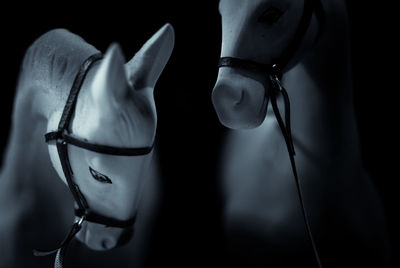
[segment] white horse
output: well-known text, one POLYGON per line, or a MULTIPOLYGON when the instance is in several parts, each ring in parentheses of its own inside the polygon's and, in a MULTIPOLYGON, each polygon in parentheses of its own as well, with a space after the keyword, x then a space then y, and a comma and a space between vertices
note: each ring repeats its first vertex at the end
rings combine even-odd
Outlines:
MULTIPOLYGON (((292 132, 296 154, 295 159, 312 232, 324 267, 384 267, 388 260, 387 234, 382 206, 377 193, 367 174, 362 162, 353 104, 349 46, 349 29, 345 1, 333 0, 321 0, 324 17, 323 27, 314 14, 295 54, 283 70, 282 85, 287 89, 291 104, 292 132)), ((218 78, 212 94, 213 103, 222 124, 235 130, 229 131, 223 155, 224 164, 221 168, 221 187, 224 205, 224 231, 226 235, 232 264, 249 267, 272 265, 271 267, 315 266, 306 233, 286 146, 276 119, 268 102, 271 86, 268 74, 243 68, 228 68, 219 68, 218 78)), ((269 64, 283 53, 297 31, 304 7, 304 0, 220 0, 219 10, 222 18, 222 40, 221 57, 233 57, 269 64)), ((278 104, 283 114, 282 99, 278 98, 278 104)))
MULTIPOLYGON (((51 267, 54 259, 50 257, 32 257, 33 248, 50 248, 58 245, 68 231, 73 219, 73 201, 69 192, 56 176, 66 181, 54 143, 45 144, 43 135, 47 132, 56 130, 71 86, 81 64, 98 50, 76 35, 62 29, 55 29, 43 35, 31 45, 24 58, 18 83, 12 118, 12 129, 0 178, 0 210, 2 215, 0 221, 0 267, 51 267)), ((72 267, 120 267, 141 266, 160 194, 158 187, 158 173, 155 152, 142 156, 112 156, 93 152, 69 145, 69 157, 75 180, 92 210, 111 218, 126 220, 137 214, 134 237, 126 246, 110 252, 104 250, 114 249, 124 234, 123 229, 85 221, 77 236, 80 241, 91 249, 105 251, 100 254, 87 249, 77 242, 71 246, 66 263, 72 267), (108 179, 110 183, 99 180, 96 174, 108 179)), ((154 87, 172 52, 174 44, 174 32, 171 25, 167 24, 150 38, 134 57, 126 64, 120 48, 117 44, 111 45, 105 54, 104 59, 97 62, 90 68, 81 88, 70 128, 75 135, 92 143, 118 147, 143 147, 153 145, 156 129, 157 117, 153 94, 154 87)))

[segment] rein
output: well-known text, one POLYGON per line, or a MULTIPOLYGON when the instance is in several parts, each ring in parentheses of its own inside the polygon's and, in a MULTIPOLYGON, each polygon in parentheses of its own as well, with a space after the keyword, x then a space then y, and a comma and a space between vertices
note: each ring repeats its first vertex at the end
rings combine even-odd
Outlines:
POLYGON ((85 221, 101 224, 109 227, 126 228, 133 228, 136 219, 136 215, 129 219, 123 220, 113 218, 103 215, 91 210, 77 183, 74 179, 74 174, 70 164, 68 152, 68 144, 102 154, 126 156, 137 156, 149 154, 152 151, 153 145, 148 147, 128 148, 110 146, 91 143, 72 135, 69 129, 79 93, 86 75, 95 62, 103 58, 103 54, 99 53, 91 56, 83 62, 74 80, 59 123, 57 130, 45 134, 45 143, 55 141, 62 168, 70 191, 78 207, 75 211, 77 219, 71 227, 69 232, 61 244, 56 248, 49 250, 34 250, 33 253, 36 256, 46 256, 57 252, 54 265, 55 268, 62 268, 68 246, 71 241, 80 230, 85 221))
POLYGON ((297 31, 283 54, 278 58, 274 60, 272 64, 266 64, 246 59, 231 57, 223 57, 219 59, 218 68, 228 67, 231 68, 239 68, 263 73, 267 74, 272 87, 271 93, 269 92, 271 104, 278 124, 285 141, 290 160, 292 171, 295 181, 298 196, 301 208, 303 218, 306 228, 307 235, 310 241, 315 258, 319 268, 323 267, 320 259, 318 250, 312 233, 303 198, 301 186, 299 179, 295 161, 295 150, 291 131, 290 120, 290 101, 289 96, 286 90, 282 85, 281 80, 283 74, 282 70, 295 55, 300 45, 311 22, 312 17, 314 10, 319 24, 319 29, 316 41, 319 39, 323 25, 324 14, 322 5, 319 0, 304 0, 304 7, 302 16, 297 31), (283 120, 277 104, 277 98, 279 94, 284 98, 285 120, 283 120))

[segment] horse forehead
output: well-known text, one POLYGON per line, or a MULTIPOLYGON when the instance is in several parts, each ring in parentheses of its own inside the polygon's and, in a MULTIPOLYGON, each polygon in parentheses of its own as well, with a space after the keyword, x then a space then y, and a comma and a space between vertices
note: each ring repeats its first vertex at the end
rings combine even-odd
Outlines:
POLYGON ((126 169, 130 171, 132 167, 132 161, 133 157, 127 156, 122 156, 102 154, 89 151, 86 151, 86 159, 89 165, 95 168, 101 169, 97 171, 102 171, 103 168, 105 173, 107 170, 111 170, 116 171, 119 173, 123 174, 126 169))
MULTIPOLYGON (((219 5, 219 11, 221 15, 227 14, 238 13, 244 13, 249 12, 268 4, 283 5, 289 1, 291 0, 220 0, 219 5)), ((298 0, 297 0, 295 1, 302 2, 298 0)))
POLYGON ((272 0, 220 0, 219 5, 219 9, 220 13, 223 13, 225 11, 232 11, 240 9, 240 10, 244 10, 255 6, 259 4, 261 3, 259 2, 267 2, 272 0))
POLYGON ((233 19, 237 20, 239 15, 248 17, 252 16, 254 12, 260 10, 260 13, 264 9, 272 5, 283 10, 290 8, 298 9, 304 5, 304 1, 298 0, 220 0, 218 10, 222 17, 233 17, 233 19))

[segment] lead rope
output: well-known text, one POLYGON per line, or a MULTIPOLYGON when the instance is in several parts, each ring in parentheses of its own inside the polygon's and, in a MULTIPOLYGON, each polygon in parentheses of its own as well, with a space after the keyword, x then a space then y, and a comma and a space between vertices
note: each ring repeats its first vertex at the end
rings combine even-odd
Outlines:
POLYGON ((283 135, 289 155, 290 160, 293 173, 295 180, 297 192, 299 199, 303 217, 309 239, 311 243, 314 254, 319 268, 323 268, 316 245, 311 230, 310 224, 307 216, 304 202, 301 187, 298 176, 295 161, 295 151, 292 136, 290 124, 290 102, 288 94, 285 88, 281 84, 279 77, 275 74, 271 74, 270 78, 272 82, 272 87, 273 89, 270 95, 271 102, 273 110, 279 126, 283 135), (285 118, 285 123, 284 123, 279 110, 277 103, 276 97, 278 93, 282 94, 284 100, 285 118))
POLYGON ((57 252, 54 264, 54 268, 63 268, 64 257, 68 248, 69 244, 74 237, 80 230, 85 219, 85 217, 82 217, 72 225, 70 230, 68 234, 63 241, 57 248, 49 250, 40 250, 34 249, 33 252, 34 256, 47 256, 53 254, 57 252))

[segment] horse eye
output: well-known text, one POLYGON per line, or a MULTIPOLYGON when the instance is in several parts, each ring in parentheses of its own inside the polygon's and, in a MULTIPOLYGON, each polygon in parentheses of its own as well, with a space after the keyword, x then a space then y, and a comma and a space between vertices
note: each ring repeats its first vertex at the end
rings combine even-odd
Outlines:
POLYGON ((89 170, 93 178, 102 183, 105 183, 112 184, 112 182, 106 175, 102 174, 95 170, 90 167, 89 166, 89 170))
POLYGON ((258 22, 266 24, 271 25, 277 22, 281 17, 283 13, 282 11, 275 7, 270 7, 262 14, 258 20, 258 22))

